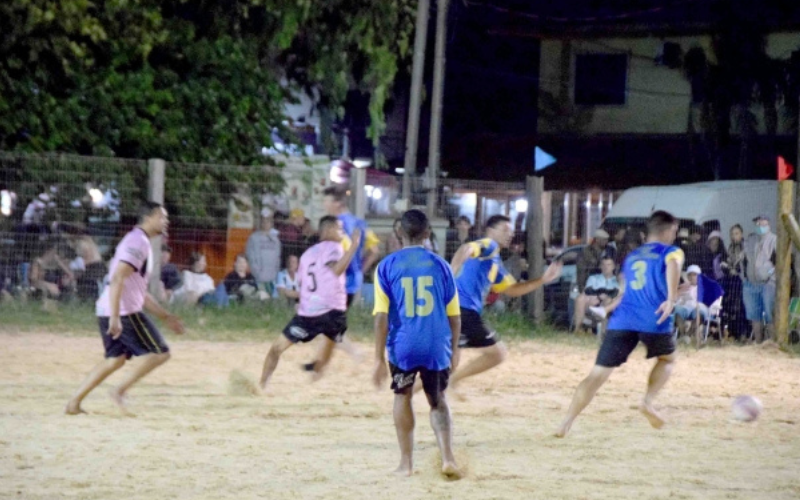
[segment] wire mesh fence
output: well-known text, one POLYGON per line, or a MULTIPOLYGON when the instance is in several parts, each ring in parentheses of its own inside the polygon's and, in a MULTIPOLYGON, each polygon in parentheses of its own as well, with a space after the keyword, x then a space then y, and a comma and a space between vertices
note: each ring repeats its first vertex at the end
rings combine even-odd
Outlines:
MULTIPOLYGON (((519 280, 537 277, 543 270, 530 270, 525 218, 532 208, 522 182, 494 182, 443 178, 434 189, 426 178, 411 177, 408 204, 403 201, 403 178, 369 169, 360 177, 345 169, 337 170, 325 156, 306 159, 285 159, 283 166, 235 166, 166 162, 163 195, 171 222, 163 253, 156 247, 162 262, 162 300, 176 300, 177 291, 200 275, 207 276, 194 299, 221 304, 232 294, 227 278, 236 279, 238 255, 246 255, 251 275, 248 279, 258 298, 279 297, 278 284, 294 286, 296 260, 314 242, 317 222, 324 213, 323 189, 336 183, 349 184, 350 193, 363 189, 362 206, 351 206, 353 213, 362 212, 380 240, 380 252, 385 256, 401 246, 393 224, 406 207, 432 207, 436 216, 430 246, 449 260, 460 245, 483 236, 485 223, 492 215, 506 215, 512 222, 515 237, 501 256, 510 273, 519 280)), ((0 153, 0 288, 5 297, 23 296, 94 301, 102 286, 115 245, 134 224, 138 202, 148 197, 149 161, 57 155, 25 155, 0 153)), ((654 202, 648 194, 633 194, 634 203, 645 207, 640 214, 620 216, 613 209, 622 193, 597 191, 545 192, 540 201, 542 214, 546 261, 558 256, 566 265, 561 279, 545 288, 545 309, 553 323, 581 328, 581 323, 599 324, 584 315, 584 309, 599 299, 587 287, 592 276, 601 276, 603 259, 610 256, 618 272, 626 256, 644 243, 645 221, 654 202)), ((700 275, 719 284, 723 292, 717 330, 740 338, 751 333, 745 305, 746 292, 756 279, 745 250, 759 241, 750 215, 774 214, 775 209, 759 195, 752 199, 741 194, 742 213, 681 216, 677 243, 686 255, 685 268, 699 266, 700 275)), ((511 301, 491 295, 486 299, 490 310, 524 310, 525 299, 511 301)), ((692 191, 695 198, 677 202, 705 208, 722 202, 701 200, 701 191, 692 191)), ((772 312, 763 308, 762 319, 768 323, 772 312)), ((770 285, 768 275, 757 285, 770 285)), ((367 288, 372 274, 365 269, 367 288)))

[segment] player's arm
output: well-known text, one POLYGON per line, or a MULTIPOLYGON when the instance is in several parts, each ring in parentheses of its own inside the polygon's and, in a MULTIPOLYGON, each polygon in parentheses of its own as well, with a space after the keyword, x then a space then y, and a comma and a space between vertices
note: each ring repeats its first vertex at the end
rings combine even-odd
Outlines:
POLYGON ((132 265, 124 261, 120 261, 116 267, 109 284, 109 297, 110 313, 108 334, 115 339, 121 335, 122 329, 120 315, 120 302, 125 280, 133 274, 137 270, 132 265))
POLYGON ((550 265, 542 276, 537 279, 514 283, 507 286, 502 285, 494 287, 495 291, 502 293, 510 297, 518 297, 532 292, 543 286, 548 284, 554 281, 560 277, 563 267, 563 263, 557 260, 550 265))
POLYGON ((463 266, 465 262, 471 258, 477 257, 480 253, 480 246, 474 242, 470 242, 461 246, 454 255, 451 261, 451 267, 453 275, 458 275, 462 266, 463 266))
POLYGON ((666 276, 668 295, 667 300, 661 304, 656 311, 656 315, 661 315, 656 323, 660 324, 667 320, 671 315, 675 306, 679 296, 678 291, 681 273, 681 269, 683 265, 683 252, 679 250, 673 252, 666 257, 666 276))
POLYGON ((365 244, 364 249, 366 254, 363 260, 362 270, 367 271, 379 260, 380 254, 380 249, 379 247, 380 241, 377 237, 371 230, 367 230, 365 236, 365 244))
POLYGON ((345 272, 351 261, 358 249, 361 237, 361 233, 359 229, 356 229, 353 233, 352 238, 352 242, 342 258, 338 261, 329 265, 334 273, 339 276, 345 272))
POLYGON ((375 303, 373 311, 374 316, 375 350, 375 363, 373 373, 373 382, 378 389, 388 375, 388 371, 385 357, 386 345, 388 333, 388 314, 390 305, 390 301, 388 295, 384 291, 379 275, 382 264, 375 270, 374 276, 375 294, 375 303))
POLYGON ((144 307, 145 311, 157 317, 166 323, 171 330, 178 334, 182 334, 184 331, 184 327, 182 321, 177 316, 170 313, 160 305, 156 299, 152 297, 150 293, 146 293, 144 307))

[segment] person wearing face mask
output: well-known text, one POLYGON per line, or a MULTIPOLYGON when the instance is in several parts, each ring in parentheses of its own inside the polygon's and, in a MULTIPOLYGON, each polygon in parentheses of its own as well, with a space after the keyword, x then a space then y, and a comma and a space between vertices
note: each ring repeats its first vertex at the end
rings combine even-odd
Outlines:
POLYGON ((764 326, 771 324, 776 291, 776 284, 775 271, 777 236, 771 232, 769 217, 765 215, 760 215, 753 220, 755 224, 755 233, 750 235, 745 242, 744 249, 745 256, 743 266, 743 295, 747 320, 751 322, 754 341, 760 344, 765 338, 764 326))

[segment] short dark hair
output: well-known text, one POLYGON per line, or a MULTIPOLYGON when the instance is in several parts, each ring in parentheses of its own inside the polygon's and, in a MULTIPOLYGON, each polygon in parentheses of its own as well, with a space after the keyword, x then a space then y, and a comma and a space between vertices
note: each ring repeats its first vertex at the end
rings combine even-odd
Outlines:
POLYGON ((678 223, 677 218, 665 211, 660 210, 653 213, 647 221, 647 230, 649 234, 660 234, 669 229, 678 223))
POLYGON ((190 254, 189 259, 189 266, 193 266, 198 262, 205 256, 202 252, 195 251, 190 254))
POLYGON ((601 259, 601 262, 606 260, 610 260, 616 264, 615 257, 610 254, 604 254, 601 259))
POLYGON ((466 222, 471 226, 472 224, 471 220, 466 216, 464 215, 460 215, 462 216, 459 216, 456 222, 457 223, 462 222, 462 221, 466 222))
POLYGON ((149 217, 153 212, 157 209, 163 208, 162 204, 152 201, 147 200, 143 200, 139 205, 138 212, 138 221, 143 222, 145 218, 149 217))
POLYGON ((486 224, 486 228, 493 228, 502 223, 510 223, 511 219, 506 216, 497 214, 491 217, 487 220, 486 224))
POLYGON ((319 228, 320 232, 325 231, 326 227, 331 225, 338 226, 338 217, 330 215, 326 215, 320 219, 319 228))
POLYGON ((343 203, 346 201, 347 196, 347 192, 346 188, 339 186, 329 186, 323 190, 323 196, 329 196, 333 197, 336 202, 343 203))
POLYGON ((236 255, 235 260, 242 259, 249 263, 249 259, 247 257, 245 253, 240 253, 236 255))
POLYGON ((401 219, 402 230, 409 239, 413 241, 418 241, 430 227, 429 221, 426 215, 422 211, 415 209, 411 209, 404 213, 401 219))

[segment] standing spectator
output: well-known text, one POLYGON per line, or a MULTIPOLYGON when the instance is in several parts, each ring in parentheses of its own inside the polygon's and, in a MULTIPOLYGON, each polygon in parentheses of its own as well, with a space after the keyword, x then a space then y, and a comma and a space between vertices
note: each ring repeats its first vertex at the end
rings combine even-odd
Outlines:
POLYGON ((253 233, 248 239, 245 252, 252 272, 258 284, 259 290, 266 292, 270 297, 275 293, 275 281, 280 270, 282 248, 278 231, 273 228, 274 222, 272 217, 262 217, 260 230, 253 233))
POLYGON ((206 273, 207 263, 205 255, 199 252, 193 252, 190 256, 189 263, 190 269, 183 272, 182 279, 183 283, 181 287, 175 291, 173 296, 174 300, 180 303, 188 305, 207 305, 215 303, 215 289, 213 278, 206 273))
POLYGON ((600 266, 600 262, 609 239, 608 233, 602 229, 598 229, 594 234, 593 241, 583 249, 578 256, 576 264, 577 278, 577 284, 580 289, 584 289, 589 276, 598 272, 600 266))
POLYGON ((704 253, 706 249, 702 242, 703 240, 703 227, 696 225, 690 230, 689 238, 686 249, 684 249, 686 256, 686 266, 696 265, 701 266, 704 253))
POLYGON ((753 337, 757 343, 761 343, 765 337, 764 327, 771 324, 776 291, 776 279, 774 274, 776 261, 776 254, 777 236, 771 232, 769 217, 765 215, 760 215, 754 219, 756 232, 748 237, 744 245, 745 258, 744 263, 743 289, 746 317, 752 324, 753 337))
POLYGON ((466 243, 475 240, 477 236, 474 231, 472 224, 469 218, 462 215, 457 219, 454 231, 448 233, 448 236, 446 244, 446 260, 449 262, 459 247, 466 243))
POLYGON ((615 272, 616 267, 613 258, 609 255, 605 255, 601 262, 601 273, 592 275, 588 278, 586 286, 584 290, 577 298, 575 304, 575 313, 573 327, 576 331, 582 327, 587 309, 591 307, 601 307, 608 306, 611 302, 619 294, 619 284, 615 272))
POLYGON ((722 263, 727 260, 727 253, 724 246, 721 232, 715 230, 710 233, 707 239, 706 246, 701 254, 700 263, 698 264, 702 270, 702 274, 719 282, 723 279, 724 275, 723 270, 722 263))
POLYGON ((296 208, 296 209, 291 210, 289 218, 281 227, 279 234, 279 237, 282 244, 297 244, 303 242, 303 227, 306 221, 303 209, 296 208))
POLYGON ((743 300, 743 286, 741 277, 743 273, 743 267, 745 255, 744 248, 743 228, 737 224, 730 229, 730 244, 728 248, 727 259, 722 265, 726 274, 721 283, 724 291, 723 302, 723 310, 727 318, 730 332, 738 341, 747 333, 747 324, 745 314, 745 308, 743 300))
POLYGON ((256 297, 258 292, 256 280, 253 275, 249 272, 247 259, 244 254, 239 254, 235 259, 233 271, 226 275, 222 283, 216 288, 216 301, 218 306, 223 307, 227 307, 231 300, 241 303, 248 299, 256 297))
POLYGON ((293 305, 297 304, 299 300, 299 287, 300 281, 297 273, 299 265, 299 259, 297 255, 293 254, 288 256, 286 269, 282 270, 278 275, 276 288, 278 295, 288 302, 293 305))
POLYGON ((379 240, 372 231, 368 230, 366 222, 349 212, 347 208, 347 193, 342 187, 332 186, 324 189, 324 206, 327 214, 336 216, 342 225, 346 238, 343 243, 349 247, 355 229, 361 229, 362 238, 359 243, 359 248, 356 252, 355 257, 351 260, 346 273, 346 289, 348 297, 348 307, 352 304, 356 296, 361 290, 363 282, 363 270, 369 270, 377 260, 379 256, 379 240))
POLYGON ((620 226, 614 231, 612 240, 606 245, 606 254, 612 258, 617 263, 619 255, 621 254, 625 241, 627 230, 625 226, 620 226))
POLYGON ((171 262, 172 250, 169 246, 163 244, 161 251, 161 263, 162 263, 160 280, 163 290, 161 294, 160 300, 168 303, 172 301, 174 291, 180 287, 182 283, 181 275, 179 270, 175 264, 171 262))
POLYGON ((394 220, 392 231, 387 239, 385 256, 391 254, 401 249, 402 249, 401 219, 398 218, 394 220))

